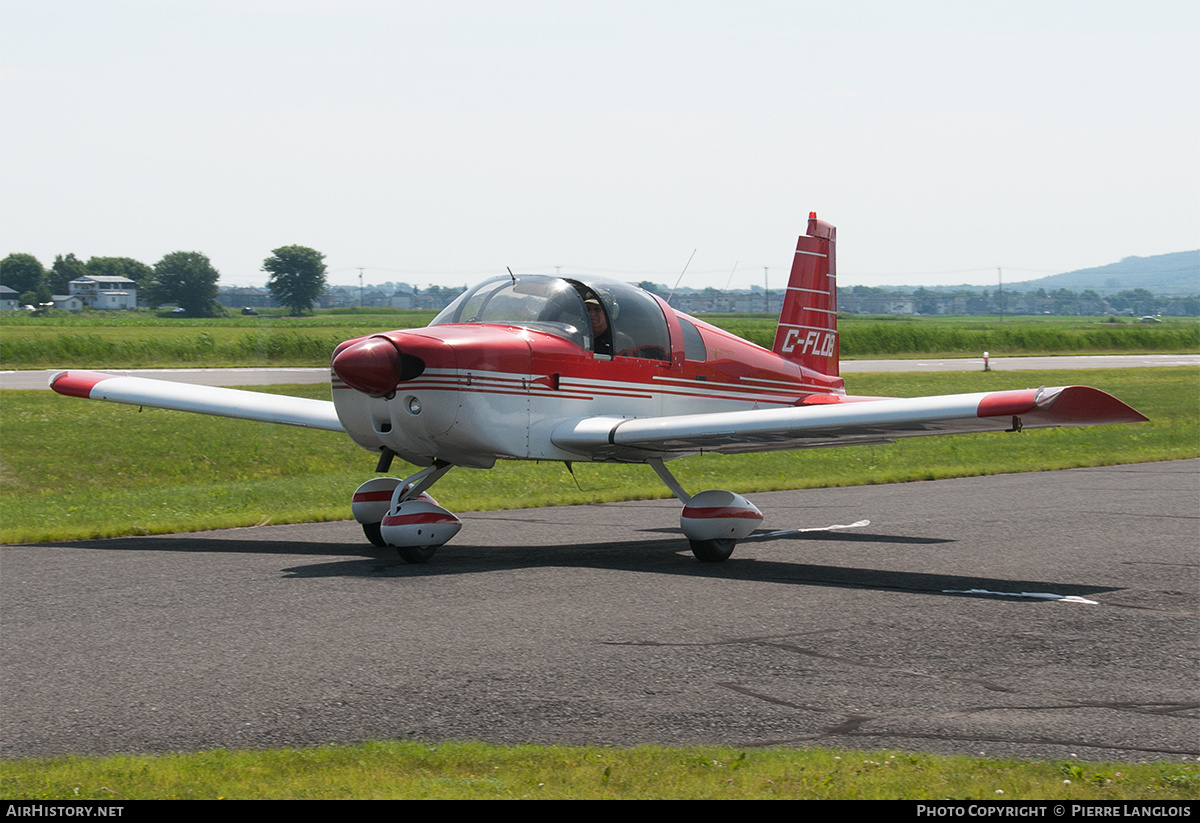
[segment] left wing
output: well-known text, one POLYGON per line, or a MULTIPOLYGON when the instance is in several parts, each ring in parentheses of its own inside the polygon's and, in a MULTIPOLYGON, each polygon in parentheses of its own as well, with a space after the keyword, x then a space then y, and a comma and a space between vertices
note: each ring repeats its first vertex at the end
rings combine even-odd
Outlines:
POLYGON ((344 429, 335 411, 333 402, 248 391, 188 384, 144 378, 120 376, 96 372, 71 370, 59 372, 50 378, 50 387, 59 394, 137 405, 289 425, 340 432, 344 429))
POLYGON ((786 408, 648 418, 594 417, 569 421, 557 427, 551 438, 556 446, 595 458, 636 461, 657 457, 666 458, 701 452, 737 453, 890 442, 899 437, 1060 426, 1081 426, 1145 421, 1149 419, 1105 392, 1085 386, 1062 387, 896 399, 865 398, 831 395, 813 395, 807 404, 786 408))

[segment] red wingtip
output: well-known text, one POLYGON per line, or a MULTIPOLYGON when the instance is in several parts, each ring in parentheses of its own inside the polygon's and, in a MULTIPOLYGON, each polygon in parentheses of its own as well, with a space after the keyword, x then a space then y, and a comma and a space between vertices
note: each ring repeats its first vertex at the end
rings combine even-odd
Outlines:
POLYGON ((1115 397, 1095 388, 1084 386, 1070 386, 1062 389, 1061 393, 1054 399, 1049 409, 1049 414, 1063 425, 1092 425, 1139 422, 1146 422, 1148 418, 1115 397))
POLYGON ((84 371, 62 371, 50 377, 49 386, 56 392, 68 396, 90 398, 92 389, 99 383, 115 376, 96 372, 84 371))
POLYGON ((1070 386, 1047 389, 1010 390, 991 393, 982 399, 978 407, 978 417, 1030 416, 1048 422, 1043 425, 1076 426, 1144 422, 1147 418, 1121 401, 1105 392, 1087 386, 1070 386))

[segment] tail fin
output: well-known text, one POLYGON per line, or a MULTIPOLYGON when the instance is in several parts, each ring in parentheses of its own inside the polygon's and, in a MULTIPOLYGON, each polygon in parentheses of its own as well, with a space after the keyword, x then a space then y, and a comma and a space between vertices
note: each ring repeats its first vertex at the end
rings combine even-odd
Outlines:
POLYGON ((809 217, 806 234, 799 238, 773 347, 775 353, 804 367, 829 376, 839 376, 839 347, 838 343, 835 253, 836 227, 818 219, 813 211, 809 217))

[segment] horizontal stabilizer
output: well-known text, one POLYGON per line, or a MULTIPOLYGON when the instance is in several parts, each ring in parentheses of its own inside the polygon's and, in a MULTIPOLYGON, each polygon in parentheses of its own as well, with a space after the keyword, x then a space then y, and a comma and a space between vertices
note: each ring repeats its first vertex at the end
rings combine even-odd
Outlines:
POLYGON ((64 395, 136 405, 340 432, 344 429, 335 411, 333 402, 240 390, 196 385, 136 377, 129 377, 96 372, 71 370, 55 373, 48 382, 53 390, 64 395))

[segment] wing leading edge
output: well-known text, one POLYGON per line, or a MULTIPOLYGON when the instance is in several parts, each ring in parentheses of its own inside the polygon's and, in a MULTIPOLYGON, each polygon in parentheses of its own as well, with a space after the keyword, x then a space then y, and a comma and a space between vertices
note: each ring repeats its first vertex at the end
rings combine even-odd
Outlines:
POLYGON ((1076 426, 1140 422, 1148 419, 1113 396, 1088 386, 1062 387, 896 399, 841 397, 835 402, 824 395, 819 403, 788 408, 650 418, 592 417, 564 423, 553 432, 552 441, 561 448, 595 458, 638 461, 653 457, 671 457, 700 452, 738 453, 889 442, 899 437, 1060 426, 1076 426))
POLYGON ((96 372, 71 370, 59 372, 50 378, 50 388, 63 395, 182 411, 340 432, 345 430, 336 414, 333 402, 248 391, 195 385, 144 378, 120 376, 96 372))

